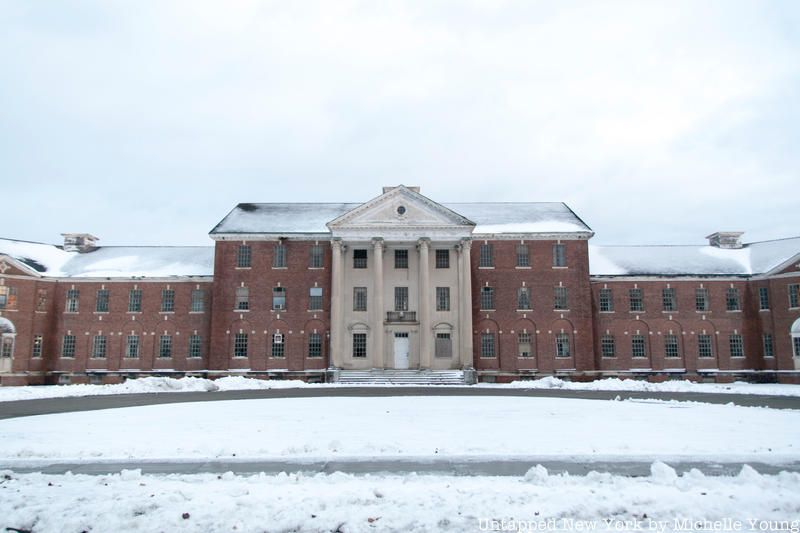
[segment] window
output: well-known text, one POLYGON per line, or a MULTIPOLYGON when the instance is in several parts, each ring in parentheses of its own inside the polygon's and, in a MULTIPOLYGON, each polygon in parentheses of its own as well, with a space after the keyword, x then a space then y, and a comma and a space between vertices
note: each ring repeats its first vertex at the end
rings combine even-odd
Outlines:
POLYGON ((437 249, 435 252, 435 263, 437 269, 445 269, 450 268, 450 250, 446 249, 437 249))
POLYGON ((245 287, 238 287, 235 294, 236 298, 235 305, 235 310, 245 311, 249 309, 249 288, 245 287))
POLYGON ((367 311, 367 287, 354 287, 353 300, 353 311, 367 311))
POLYGON ((279 243, 274 246, 273 261, 273 268, 287 268, 287 249, 286 245, 282 243, 279 243))
POLYGON ((191 358, 200 358, 202 355, 202 340, 200 335, 193 334, 189 336, 188 357, 191 358))
POLYGON ((704 288, 697 288, 695 296, 696 310, 699 311, 708 311, 708 290, 704 288))
POLYGON ((601 338, 601 351, 602 357, 612 358, 616 356, 615 347, 615 339, 613 335, 603 335, 601 338))
POLYGON ((252 251, 249 245, 242 244, 238 247, 237 258, 237 268, 251 268, 252 251))
POLYGON ((528 358, 533 356, 531 337, 531 333, 523 332, 518 334, 517 339, 518 357, 524 358, 528 358))
POLYGON ((323 253, 323 249, 321 245, 314 245, 310 248, 309 263, 309 268, 323 268, 323 262, 324 258, 323 253))
POLYGON ((105 335, 98 335, 93 337, 93 343, 92 358, 106 358, 106 349, 107 343, 105 335))
POLYGON ((308 309, 313 311, 316 310, 321 311, 323 308, 323 289, 320 287, 311 287, 309 290, 309 304, 308 309))
POLYGON ((729 336, 730 356, 733 357, 744 357, 743 346, 743 339, 741 335, 737 334, 733 334, 729 336))
POLYGON ((568 310, 568 298, 567 287, 559 286, 554 288, 554 310, 568 310))
POLYGON ((286 309, 286 288, 282 287, 274 287, 273 289, 272 302, 273 300, 272 307, 273 310, 282 310, 286 309))
POLYGON ((14 349, 14 337, 2 337, 0 340, 0 357, 5 358, 12 358, 14 349))
POLYGON ((394 265, 395 269, 408 269, 408 250, 404 249, 395 249, 394 252, 394 265))
POLYGON ((76 339, 74 335, 68 334, 63 336, 62 353, 62 358, 75 358, 75 353, 76 339))
POLYGON ((644 311, 643 302, 643 296, 642 289, 638 288, 629 289, 629 301, 630 311, 639 312, 644 311))
POLYGON ((161 335, 159 341, 159 358, 168 358, 172 357, 172 336, 168 335, 161 335))
POLYGON ((367 249, 353 249, 353 268, 360 269, 367 269, 367 249))
POLYGON ((436 287, 436 311, 450 311, 450 287, 436 287))
POLYGON ((16 288, 0 285, 0 309, 17 309, 17 297, 16 288))
POLYGON ((452 342, 450 333, 436 333, 435 342, 435 357, 448 358, 452 357, 452 342))
POLYGON ((793 343, 794 357, 800 357, 800 336, 797 336, 793 337, 793 343))
POLYGON ((139 339, 138 335, 128 335, 126 339, 125 358, 139 358, 139 339))
POLYGON ((568 334, 564 333, 559 333, 555 335, 556 349, 556 357, 570 357, 570 346, 568 334))
POLYGON ((494 310, 494 291, 492 287, 485 286, 481 288, 480 297, 480 310, 494 310))
POLYGON ((565 245, 558 243, 553 245, 553 267, 566 267, 565 245))
POLYGON ((759 297, 759 310, 769 310, 770 308, 769 292, 768 287, 761 287, 758 289, 759 297))
POLYGON ((479 250, 479 267, 484 268, 494 267, 493 258, 493 245, 486 243, 488 244, 481 244, 479 250))
POLYGON ((353 358, 366 358, 367 352, 366 348, 367 346, 367 333, 353 333, 353 350, 352 354, 353 358))
POLYGON ((285 357, 285 350, 284 335, 281 333, 275 333, 272 337, 272 349, 271 354, 273 358, 281 358, 285 357))
POLYGON ((788 286, 789 300, 789 308, 795 308, 800 307, 800 284, 791 284, 788 286))
POLYGON ((191 312, 204 312, 205 308, 205 291, 201 289, 193 289, 191 296, 191 312))
POLYGON ((632 357, 637 358, 641 358, 646 357, 646 352, 645 337, 642 335, 631 335, 631 343, 632 357))
POLYGON ((520 287, 517 291, 517 310, 531 310, 531 303, 530 292, 528 287, 520 287))
POLYGON ((699 357, 704 358, 708 358, 713 357, 712 345, 711 336, 706 334, 699 334, 698 337, 698 353, 699 357))
POLYGON ((97 291, 96 300, 96 312, 101 313, 107 313, 109 310, 109 291, 106 289, 101 289, 97 291))
POLYGON ((32 358, 41 358, 43 351, 43 335, 35 335, 33 339, 32 350, 32 358))
POLYGON ((37 294, 36 311, 43 312, 47 311, 47 289, 38 289, 37 294))
POLYGON ((663 311, 676 311, 677 307, 676 302, 676 296, 674 288, 663 288, 662 291, 662 301, 663 311))
POLYGON ((672 334, 668 334, 664 336, 665 356, 667 358, 676 358, 680 356, 679 352, 678 337, 672 334))
POLYGON ((163 289, 161 296, 161 312, 174 312, 175 308, 175 293, 174 289, 163 289))
POLYGON ((613 312, 613 300, 612 289, 608 288, 601 288, 599 292, 599 308, 600 312, 613 312))
POLYGON ((739 292, 738 288, 732 287, 727 289, 726 294, 726 311, 740 311, 740 305, 739 292))
POLYGON ((233 356, 237 358, 244 358, 248 357, 248 333, 236 333, 234 337, 234 351, 233 356))
POLYGON ((66 312, 75 313, 79 311, 79 289, 67 289, 66 304, 66 312))
POLYGON ((408 311, 408 306, 409 300, 408 287, 394 287, 395 303, 395 311, 408 311))
POLYGON ((308 337, 308 358, 317 358, 322 357, 322 335, 318 333, 310 333, 308 337))
POLYGON ((128 312, 141 312, 142 308, 142 289, 131 289, 129 292, 128 312))
POLYGON ((774 357, 774 349, 773 338, 772 334, 763 334, 763 349, 764 357, 774 357))
POLYGON ((495 337, 493 333, 481 333, 481 357, 487 358, 491 358, 495 357, 495 337))
POLYGON ((517 267, 530 267, 529 254, 529 249, 527 245, 523 244, 518 244, 516 248, 516 257, 517 267))

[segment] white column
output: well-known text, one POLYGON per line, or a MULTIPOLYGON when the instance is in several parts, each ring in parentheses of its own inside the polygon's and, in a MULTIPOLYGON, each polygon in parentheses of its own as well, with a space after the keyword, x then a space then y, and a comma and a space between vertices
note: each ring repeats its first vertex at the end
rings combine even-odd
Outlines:
POLYGON ((473 368, 473 349, 471 275, 471 263, 470 258, 471 240, 467 239, 462 239, 459 248, 458 266, 459 270, 459 334, 460 356, 463 368, 473 368))
POLYGON ((343 268, 343 251, 344 247, 340 239, 335 239, 331 241, 332 247, 332 276, 331 309, 330 349, 329 362, 329 366, 338 368, 342 368, 346 338, 345 329, 343 321, 343 277, 344 273, 343 268))
POLYGON ((371 306, 371 322, 370 326, 373 338, 372 345, 373 348, 370 356, 373 368, 385 368, 384 314, 383 296, 384 292, 383 279, 383 261, 384 243, 382 238, 375 238, 372 240, 373 248, 373 274, 374 284, 373 289, 372 302, 367 304, 371 306))
POLYGON ((427 238, 422 238, 418 240, 419 260, 419 320, 420 326, 419 330, 420 342, 420 368, 430 369, 432 364, 431 355, 432 326, 430 322, 431 311, 430 306, 430 283, 429 260, 429 250, 430 240, 427 238))

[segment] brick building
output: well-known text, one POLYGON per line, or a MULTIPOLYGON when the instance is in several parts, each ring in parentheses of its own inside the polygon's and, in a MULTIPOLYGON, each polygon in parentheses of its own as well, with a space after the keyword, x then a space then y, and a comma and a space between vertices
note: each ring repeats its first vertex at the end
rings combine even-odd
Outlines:
POLYGON ((593 231, 563 203, 485 203, 439 204, 421 195, 416 187, 397 186, 364 204, 239 204, 210 232, 214 247, 101 247, 90 234, 65 234, 63 246, 0 239, 0 384, 110 382, 145 375, 246 376, 338 381, 367 370, 372 375, 408 369, 429 376, 457 373, 460 379, 499 381, 550 374, 584 380, 604 376, 682 377, 725 381, 733 378, 798 381, 800 364, 800 237, 742 245, 740 233, 714 233, 706 246, 592 246, 593 231))

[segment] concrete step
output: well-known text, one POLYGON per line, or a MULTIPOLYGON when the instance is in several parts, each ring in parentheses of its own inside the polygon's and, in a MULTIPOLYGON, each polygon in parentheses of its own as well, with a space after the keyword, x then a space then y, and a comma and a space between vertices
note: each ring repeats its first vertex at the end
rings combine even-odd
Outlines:
POLYGON ((419 385, 465 385, 464 372, 455 370, 434 371, 430 370, 419 370, 373 369, 371 370, 343 370, 339 372, 337 382, 343 384, 396 384, 419 385))

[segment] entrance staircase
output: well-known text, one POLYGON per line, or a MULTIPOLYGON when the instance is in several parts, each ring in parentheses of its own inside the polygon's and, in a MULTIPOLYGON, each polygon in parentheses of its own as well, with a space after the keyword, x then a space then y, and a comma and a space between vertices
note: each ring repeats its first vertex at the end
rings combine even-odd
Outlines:
POLYGON ((460 370, 415 370, 373 369, 371 370, 339 370, 336 382, 341 384, 356 385, 392 385, 396 384, 425 386, 434 385, 466 385, 464 372, 460 370))

